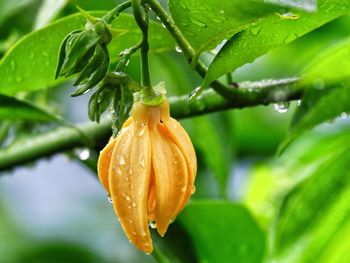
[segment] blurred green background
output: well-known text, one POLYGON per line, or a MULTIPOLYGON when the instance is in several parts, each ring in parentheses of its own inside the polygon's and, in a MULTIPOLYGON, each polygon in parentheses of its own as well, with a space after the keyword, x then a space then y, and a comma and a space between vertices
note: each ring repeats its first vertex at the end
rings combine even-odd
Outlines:
MULTIPOLYGON (((145 255, 129 244, 123 233, 107 197, 94 172, 81 162, 97 154, 80 147, 71 153, 57 155, 26 166, 0 173, 0 262, 8 263, 17 262, 156 262, 153 258, 145 255)), ((255 217, 261 229, 267 235, 285 195, 313 169, 317 169, 318 161, 327 157, 328 142, 333 142, 338 138, 343 138, 342 143, 347 142, 350 123, 348 118, 337 118, 334 123, 322 125, 297 141, 280 157, 276 156, 277 147, 287 132, 291 115, 299 102, 292 102, 285 114, 275 110, 275 105, 263 106, 241 110, 235 110, 182 120, 183 125, 190 133, 198 155, 199 169, 196 185, 197 190, 192 199, 218 199, 227 198, 246 205, 255 217)), ((350 32, 350 17, 342 17, 285 46, 276 49, 253 62, 238 69, 233 75, 235 81, 246 81, 297 76, 307 62, 327 47, 348 36, 350 32)), ((66 15, 76 12, 76 5, 88 10, 108 10, 114 7, 119 1, 105 0, 101 1, 85 0, 68 1, 10 0, 0 0, 0 56, 4 55, 16 41, 28 33, 66 15)), ((186 94, 201 83, 198 75, 192 71, 181 54, 175 51, 150 55, 152 83, 165 81, 169 96, 186 94)), ((72 99, 69 95, 74 89, 68 81, 45 93, 45 103, 73 123, 88 121, 87 109, 88 95, 72 99)), ((170 227, 170 233, 162 240, 156 240, 174 262, 196 262, 191 245, 193 237, 185 231, 187 224, 180 221, 170 227), (181 247, 175 242, 180 234, 184 243, 189 245, 183 254, 174 252, 168 248, 181 247)), ((136 81, 140 76, 139 61, 135 56, 127 69, 136 81)), ((17 127, 26 127, 33 132, 51 127, 31 127, 30 123, 16 123, 17 127)), ((33 96, 40 101, 41 93, 33 96)), ((204 59, 212 60, 209 53, 204 59)))

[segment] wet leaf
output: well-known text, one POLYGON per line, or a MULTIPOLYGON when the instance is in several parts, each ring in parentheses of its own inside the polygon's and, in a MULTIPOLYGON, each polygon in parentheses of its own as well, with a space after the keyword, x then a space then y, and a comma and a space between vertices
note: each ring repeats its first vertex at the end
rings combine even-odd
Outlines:
POLYGON ((257 58, 272 49, 286 44, 327 23, 343 15, 347 14, 350 10, 350 0, 318 0, 318 12, 310 13, 296 10, 296 11, 284 13, 276 13, 266 16, 254 24, 251 24, 248 28, 232 37, 222 48, 211 64, 202 86, 206 87, 214 80, 228 72, 232 72, 242 65, 253 62, 257 58))
POLYGON ((256 263, 261 262, 265 251, 265 236, 245 207, 235 203, 224 201, 197 201, 189 204, 179 216, 180 223, 184 226, 192 239, 197 254, 199 258, 199 262, 224 262, 247 263, 256 263))
MULTIPOLYGON (((13 95, 20 91, 32 91, 54 86, 63 80, 55 80, 54 77, 57 64, 59 46, 66 35, 72 31, 84 27, 85 21, 81 14, 75 14, 59 20, 37 31, 35 31, 26 36, 15 44, 0 62, 0 93, 9 95, 13 95)), ((116 59, 119 52, 137 43, 140 38, 140 32, 131 15, 124 14, 117 18, 113 24, 113 30, 114 38, 108 47, 112 58, 116 59)), ((164 28, 155 23, 150 23, 150 47, 152 51, 158 52, 175 48, 174 42, 164 28)), ((103 15, 105 12, 94 12, 93 15, 103 15)))

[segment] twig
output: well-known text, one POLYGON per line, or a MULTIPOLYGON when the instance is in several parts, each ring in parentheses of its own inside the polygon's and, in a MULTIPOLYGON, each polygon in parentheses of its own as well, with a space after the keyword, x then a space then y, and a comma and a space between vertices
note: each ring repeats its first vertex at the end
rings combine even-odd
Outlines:
MULTIPOLYGON (((183 118, 205 114, 222 110, 250 107, 259 105, 263 105, 300 99, 302 95, 303 87, 296 84, 297 79, 291 79, 271 80, 267 81, 238 83, 238 88, 233 89, 232 100, 226 100, 212 90, 207 90, 194 101, 188 102, 188 96, 173 97, 169 98, 171 105, 171 113, 174 118, 183 118)), ((74 148, 83 146, 80 135, 73 129, 66 127, 61 127, 51 131, 30 137, 24 140, 17 141, 15 144, 8 148, 0 149, 0 170, 8 169, 13 167, 19 165, 42 158, 74 148)), ((96 144, 100 141, 108 138, 111 134, 111 120, 103 120, 100 124, 91 123, 78 125, 79 128, 89 134, 96 144)))

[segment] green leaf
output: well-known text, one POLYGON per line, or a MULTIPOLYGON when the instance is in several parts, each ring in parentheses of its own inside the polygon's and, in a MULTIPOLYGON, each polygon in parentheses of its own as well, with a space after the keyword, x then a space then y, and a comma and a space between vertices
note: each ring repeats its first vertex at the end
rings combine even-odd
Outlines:
POLYGON ((265 236, 244 206, 235 203, 224 201, 198 201, 196 202, 191 202, 179 216, 180 223, 184 226, 192 239, 198 256, 201 263, 231 262, 240 263, 256 263, 261 262, 265 251, 265 236))
POLYGON ((309 13, 301 11, 295 11, 282 14, 276 13, 266 16, 247 29, 234 36, 225 44, 209 67, 207 74, 203 82, 202 87, 206 87, 214 80, 228 72, 232 72, 239 67, 247 63, 251 63, 257 58, 272 49, 286 44, 327 23, 345 14, 349 13, 350 9, 350 0, 318 0, 318 11, 314 13, 309 13))
POLYGON ((0 95, 0 120, 26 120, 47 121, 51 121, 57 119, 54 115, 29 103, 25 101, 16 99, 16 98, 3 95, 0 95))
POLYGON ((296 111, 291 122, 291 127, 287 135, 280 145, 278 152, 280 153, 292 142, 307 130, 311 129, 320 124, 327 121, 330 121, 344 114, 350 113, 350 106, 349 102, 350 98, 350 88, 349 83, 342 83, 335 86, 329 86, 322 89, 310 88, 305 91, 301 105, 296 111))
POLYGON ((348 237, 350 233, 350 205, 349 201, 350 195, 350 180, 349 163, 350 161, 349 140, 345 140, 338 151, 332 158, 327 160, 317 171, 313 173, 305 180, 294 188, 286 197, 284 201, 275 225, 274 259, 278 262, 292 262, 309 263, 316 262, 320 263, 337 262, 347 262, 343 260, 348 256, 349 241, 348 237))
MULTIPOLYGON (((0 63, 0 93, 9 95, 13 95, 20 91, 31 91, 45 88, 53 86, 63 80, 55 80, 54 77, 57 64, 59 45, 67 34, 76 29, 83 28, 85 24, 85 20, 81 14, 75 14, 57 21, 46 27, 31 33, 19 41, 9 51, 5 56, 0 63)), ((131 15, 121 14, 113 23, 113 27, 112 32, 114 35, 113 41, 108 46, 112 58, 116 58, 121 51, 135 44, 139 41, 141 36, 137 26, 131 15)), ((155 52, 160 52, 165 50, 174 49, 174 43, 166 30, 156 23, 150 23, 150 49, 155 52)), ((106 12, 94 12, 93 15, 102 15, 106 12)))
POLYGON ((219 5, 217 0, 169 0, 169 10, 172 17, 181 31, 194 49, 196 54, 198 55, 205 51, 213 48, 225 39, 229 38, 246 27, 250 24, 269 13, 269 12, 277 10, 271 6, 263 3, 260 1, 247 0, 243 1, 239 0, 222 0, 219 5))
POLYGON ((222 138, 219 133, 218 128, 219 127, 223 128, 222 125, 215 125, 212 119, 210 119, 207 117, 198 117, 193 120, 194 130, 192 139, 195 146, 203 156, 205 162, 208 168, 210 169, 214 176, 218 185, 218 189, 222 198, 226 196, 227 188, 226 190, 230 166, 230 159, 227 153, 225 148, 227 141, 222 140, 222 138))
POLYGON ((304 85, 310 83, 315 82, 333 83, 345 79, 350 78, 350 38, 348 38, 333 46, 326 51, 315 58, 307 67, 304 71, 302 82, 304 85))
POLYGON ((64 7, 68 4, 68 0, 44 0, 41 4, 41 5, 36 18, 34 28, 37 29, 44 27, 46 25, 54 19, 64 7))

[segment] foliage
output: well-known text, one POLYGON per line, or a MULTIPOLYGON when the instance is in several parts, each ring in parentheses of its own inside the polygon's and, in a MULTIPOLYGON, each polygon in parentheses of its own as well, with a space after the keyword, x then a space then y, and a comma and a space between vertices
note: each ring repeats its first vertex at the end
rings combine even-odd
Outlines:
MULTIPOLYGON (((148 30, 150 81, 153 86, 163 82, 171 102, 180 100, 185 117, 191 117, 182 122, 190 134, 198 156, 198 176, 194 198, 171 227, 184 229, 185 235, 180 241, 190 242, 195 262, 250 262, 346 262, 349 248, 349 172, 350 155, 349 150, 350 50, 349 25, 350 0, 291 1, 229 0, 216 1, 212 0, 169 0, 167 4, 159 5, 157 0, 145 0, 149 5, 148 14, 150 18, 148 30), (281 78, 292 78, 292 84, 276 88, 265 83, 279 82, 281 78), (266 107, 229 111, 233 107, 244 108, 275 103, 274 110, 266 107), (212 90, 225 92, 226 97, 208 96, 212 90), (192 115, 209 113, 221 109, 227 111, 199 117, 192 115), (191 92, 199 96, 190 102, 187 98, 191 92), (272 80, 245 83, 263 78, 272 80), (262 100, 260 94, 267 94, 262 100)), ((53 154, 58 149, 72 151, 75 146, 82 145, 91 151, 90 163, 97 163, 94 158, 112 133, 111 124, 115 135, 129 115, 134 96, 148 95, 145 65, 144 30, 130 12, 116 13, 107 19, 109 12, 117 5, 116 1, 57 1, 56 5, 49 1, 15 1, 5 0, 0 3, 0 146, 0 168, 6 168, 53 154), (82 105, 77 111, 84 111, 91 120, 102 123, 85 126, 72 125, 74 112, 69 112, 69 105, 78 105, 80 100, 68 98, 67 94, 72 92, 74 86, 78 87, 72 96, 81 96, 82 105), (87 10, 77 13, 74 3, 87 10), (102 20, 104 35, 98 34, 102 20), (103 115, 109 109, 112 118, 103 115)), ((26 262, 30 257, 45 258, 47 254, 57 255, 66 251, 84 262, 99 260, 99 256, 87 249, 58 242, 48 246, 41 243, 26 251, 27 237, 17 247, 13 239, 24 239, 14 231, 11 241, 11 257, 22 257, 26 262)), ((176 259, 184 255, 179 252, 164 249, 164 258, 176 259)), ((11 235, 6 232, 4 237, 0 236, 0 251, 9 247, 1 244, 11 235)), ((173 235, 161 241, 176 246, 173 235)), ((1 219, 0 231, 10 223, 1 219)), ((160 92, 149 96, 153 100, 160 92)), ((7 213, 1 210, 0 218, 7 213)))

